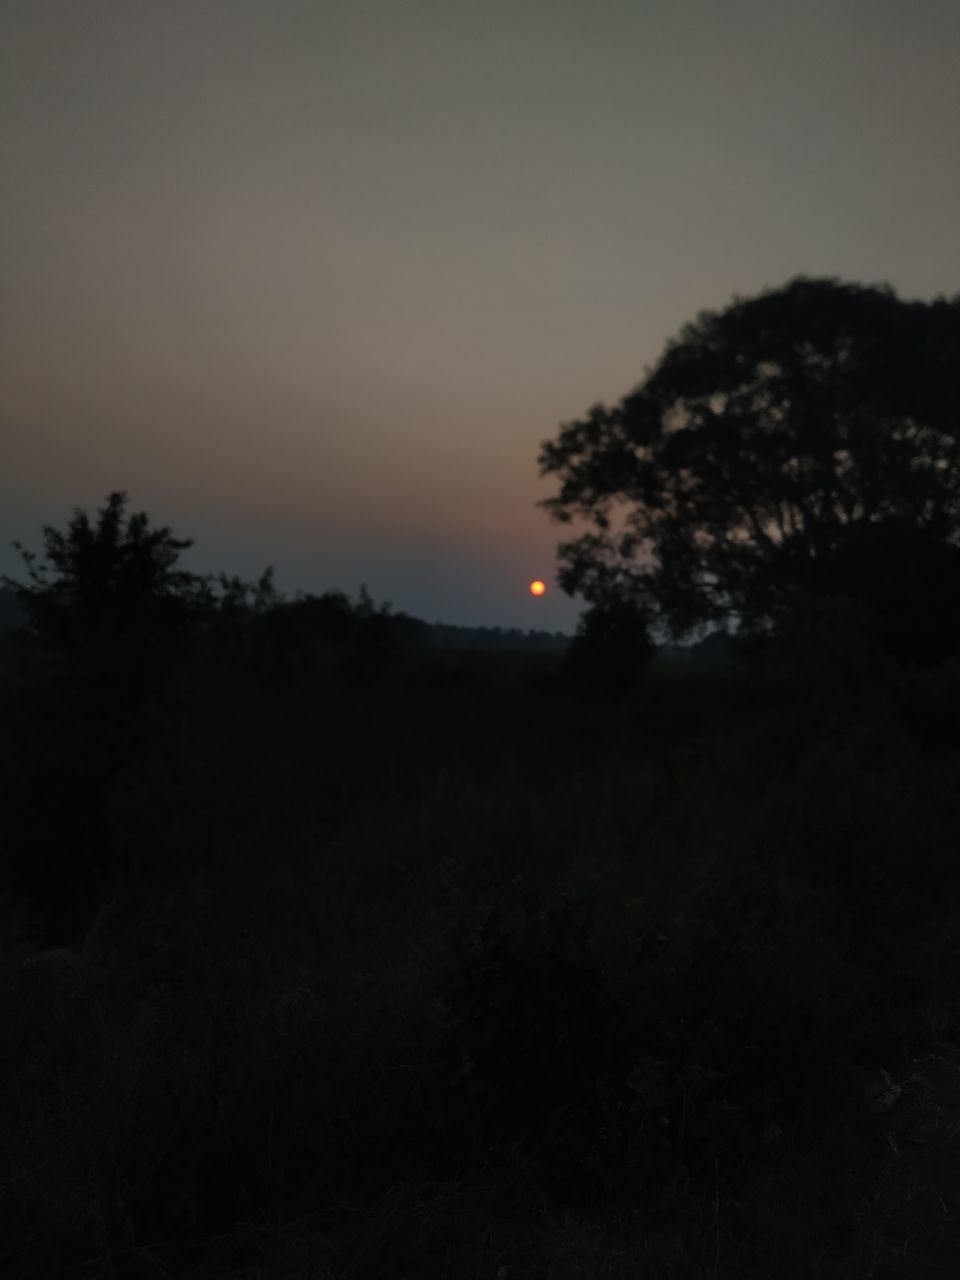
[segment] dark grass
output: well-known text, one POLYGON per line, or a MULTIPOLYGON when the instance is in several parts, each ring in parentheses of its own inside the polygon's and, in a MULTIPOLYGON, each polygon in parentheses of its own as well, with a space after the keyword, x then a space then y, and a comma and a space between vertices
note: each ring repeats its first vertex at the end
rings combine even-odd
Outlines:
POLYGON ((65 687, 11 687, 2 729, 8 876, 0 945, 5 1094, 0 1232, 3 1274, 28 1277, 410 1278, 867 1276, 895 1250, 869 1206, 887 1147, 882 1120, 863 1107, 863 1080, 955 1034, 959 768, 935 688, 872 687, 845 704, 820 689, 729 670, 654 663, 642 687, 616 698, 576 692, 553 657, 409 653, 359 676, 329 660, 291 671, 198 661, 135 713, 65 687), (22 960, 40 947, 75 946, 79 962, 62 974, 22 970, 22 960))

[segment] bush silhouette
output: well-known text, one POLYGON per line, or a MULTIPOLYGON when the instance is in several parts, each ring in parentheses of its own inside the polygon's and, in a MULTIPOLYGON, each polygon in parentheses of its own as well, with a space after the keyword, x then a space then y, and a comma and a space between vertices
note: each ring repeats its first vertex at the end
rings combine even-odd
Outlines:
POLYGON ((206 580, 179 569, 178 560, 190 541, 176 539, 166 527, 153 527, 145 514, 127 514, 127 495, 115 491, 93 518, 78 509, 66 529, 43 528, 43 554, 33 554, 18 544, 27 572, 27 582, 10 581, 28 617, 23 640, 30 661, 9 710, 10 731, 21 743, 5 772, 3 801, 7 820, 6 873, 8 887, 41 905, 48 926, 72 936, 119 871, 121 843, 110 811, 119 778, 156 744, 156 728, 148 708, 150 696, 161 690, 171 669, 188 655, 210 599, 206 580))
POLYGON ((151 527, 146 513, 127 514, 127 494, 114 491, 94 519, 78 508, 65 531, 44 526, 42 557, 16 544, 27 570, 28 582, 5 581, 15 590, 28 615, 31 635, 35 642, 66 662, 69 670, 94 681, 132 688, 150 685, 184 655, 201 607, 207 599, 207 580, 178 568, 179 556, 193 543, 175 538, 168 527, 151 527))
POLYGON ((629 599, 609 598, 592 606, 582 615, 577 632, 567 651, 566 666, 572 677, 580 684, 600 690, 617 691, 625 689, 639 680, 656 649, 649 635, 646 614, 642 608, 629 599))
POLYGON ((519 1142, 528 1154, 538 1147, 544 1174, 554 1181, 577 1177, 591 1146, 590 1129, 597 1124, 608 1096, 619 1089, 630 1068, 629 1048, 623 1037, 623 1010, 610 993, 602 971, 591 954, 591 903, 581 894, 563 894, 544 900, 517 876, 504 897, 473 924, 463 922, 451 939, 457 962, 456 976, 448 990, 444 1049, 451 1087, 501 1142, 519 1142))

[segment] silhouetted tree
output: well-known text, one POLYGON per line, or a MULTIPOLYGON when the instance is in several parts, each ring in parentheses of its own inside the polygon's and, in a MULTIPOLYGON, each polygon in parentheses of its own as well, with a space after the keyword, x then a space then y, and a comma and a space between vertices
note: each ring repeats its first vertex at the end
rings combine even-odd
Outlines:
POLYGON ((266 668, 281 678, 304 673, 319 662, 330 663, 350 680, 365 680, 379 671, 387 659, 402 647, 414 644, 425 625, 403 614, 393 615, 390 604, 377 605, 363 586, 355 603, 342 591, 330 590, 320 595, 302 594, 290 601, 263 592, 266 577, 259 582, 259 603, 250 601, 248 593, 254 590, 233 579, 231 597, 224 597, 246 631, 247 653, 257 667, 266 668))
POLYGON ((38 555, 15 543, 26 568, 27 582, 4 579, 15 590, 28 615, 30 632, 36 643, 64 658, 85 676, 140 686, 168 668, 183 652, 195 619, 210 600, 207 580, 178 568, 179 556, 193 543, 175 538, 168 527, 152 527, 145 513, 127 514, 127 494, 114 491, 94 519, 78 508, 65 531, 47 525, 43 530, 44 554, 38 555))
POLYGON ((250 583, 235 575, 220 574, 217 579, 220 589, 217 604, 218 613, 225 620, 248 620, 277 606, 284 599, 275 587, 273 566, 269 566, 255 583, 250 583))
POLYGON ((354 681, 364 682, 379 674, 385 663, 397 649, 398 635, 392 614, 392 607, 388 602, 377 606, 363 583, 354 610, 350 648, 344 662, 344 670, 348 678, 354 681))
MULTIPOLYGON (((651 602, 676 635, 734 615, 748 631, 784 619, 803 595, 867 590, 885 617, 878 630, 890 636, 903 630, 893 595, 911 577, 906 565, 922 547, 924 588, 912 590, 901 614, 929 605, 946 578, 955 583, 960 513, 960 299, 904 303, 887 287, 867 287, 799 277, 781 288, 698 317, 673 340, 640 386, 611 409, 600 404, 542 446, 541 473, 559 478, 559 492, 543 504, 561 522, 583 517, 592 528, 559 548, 562 587, 593 602, 626 592, 651 602), (884 587, 879 574, 896 541, 905 573, 884 587)), ((935 608, 921 626, 928 631, 951 625, 952 605, 942 617, 935 608)))
POLYGON ((628 598, 612 596, 593 604, 581 617, 576 634, 569 646, 565 660, 567 668, 578 681, 600 689, 621 690, 636 682, 656 650, 649 632, 647 614, 638 603, 628 598))
POLYGON ((173 664, 185 655, 211 601, 207 580, 181 570, 177 561, 190 542, 175 538, 167 527, 153 527, 145 514, 127 514, 127 495, 116 491, 93 517, 78 509, 65 529, 43 528, 43 553, 32 553, 16 543, 26 569, 26 582, 5 581, 14 589, 28 620, 23 634, 27 673, 8 712, 21 746, 9 763, 0 791, 5 819, 7 886, 41 905, 50 928, 79 930, 130 854, 111 815, 116 780, 144 748, 156 747, 152 717, 144 714, 143 695, 158 687, 173 664))
POLYGON ((342 592, 331 590, 320 596, 305 594, 291 600, 278 599, 251 618, 250 629, 251 655, 257 663, 271 669, 277 674, 292 674, 306 671, 322 651, 337 651, 348 643, 354 622, 353 611, 349 598, 342 592))
POLYGON ((216 577, 216 588, 209 586, 207 590, 204 635, 207 652, 221 661, 242 662, 258 650, 259 630, 264 625, 264 620, 278 612, 285 602, 275 585, 273 567, 268 567, 257 581, 253 583, 222 573, 216 577))

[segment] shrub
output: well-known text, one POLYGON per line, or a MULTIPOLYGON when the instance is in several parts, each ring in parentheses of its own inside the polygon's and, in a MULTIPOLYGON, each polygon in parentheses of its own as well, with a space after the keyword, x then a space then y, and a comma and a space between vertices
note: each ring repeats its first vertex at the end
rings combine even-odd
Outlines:
POLYGON ((649 635, 647 614, 632 600, 612 598, 593 605, 582 615, 576 634, 567 651, 566 666, 574 680, 586 686, 607 691, 621 691, 636 683, 655 652, 655 646, 649 635))
POLYGON ((193 544, 173 537, 168 527, 151 527, 146 513, 126 515, 127 494, 114 491, 92 521, 87 513, 78 509, 64 532, 48 525, 43 529, 44 549, 42 557, 16 544, 27 570, 28 582, 5 581, 15 590, 28 615, 31 633, 36 644, 62 657, 71 673, 132 692, 151 686, 183 655, 200 607, 206 600, 206 580, 178 568, 179 555, 193 544))
POLYGON ((563 894, 543 900, 517 876, 503 896, 472 920, 463 922, 451 936, 457 974, 445 992, 445 1059, 453 1095, 504 1145, 518 1144, 523 1163, 533 1162, 553 1182, 579 1176, 586 1166, 607 1095, 621 1084, 629 1069, 629 1048, 623 1037, 623 1014, 590 950, 592 903, 581 894, 563 894))

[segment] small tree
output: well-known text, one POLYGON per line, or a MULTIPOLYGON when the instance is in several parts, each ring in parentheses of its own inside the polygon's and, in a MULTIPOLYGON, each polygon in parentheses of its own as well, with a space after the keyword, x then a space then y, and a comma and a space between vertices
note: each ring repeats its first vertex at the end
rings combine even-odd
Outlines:
POLYGON ((142 701, 186 651, 211 599, 207 580, 182 570, 177 561, 190 542, 175 538, 167 527, 152 527, 145 514, 127 514, 127 495, 116 491, 93 517, 78 509, 65 529, 43 528, 43 552, 34 553, 17 544, 26 569, 26 581, 8 580, 27 613, 26 643, 42 670, 52 665, 56 680, 25 681, 23 703, 13 709, 29 727, 16 768, 16 783, 6 799, 9 853, 7 870, 10 883, 39 903, 60 928, 80 928, 115 876, 135 864, 139 849, 121 837, 114 819, 113 790, 119 775, 148 744, 154 727, 142 701))
POLYGON ((58 655, 84 674, 129 684, 147 683, 182 655, 195 615, 210 600, 207 580, 178 568, 179 557, 193 542, 174 538, 168 527, 151 527, 146 513, 126 514, 127 494, 114 491, 94 519, 78 508, 65 531, 44 526, 42 556, 15 543, 26 568, 27 582, 4 579, 14 589, 27 612, 31 634, 38 645, 58 655))
POLYGON ((647 614, 641 606, 629 598, 608 597, 587 609, 581 617, 576 634, 567 652, 566 664, 569 671, 577 680, 593 687, 610 691, 622 690, 637 682, 656 649, 649 633, 647 614))

